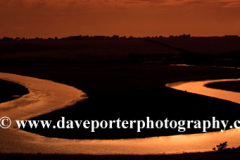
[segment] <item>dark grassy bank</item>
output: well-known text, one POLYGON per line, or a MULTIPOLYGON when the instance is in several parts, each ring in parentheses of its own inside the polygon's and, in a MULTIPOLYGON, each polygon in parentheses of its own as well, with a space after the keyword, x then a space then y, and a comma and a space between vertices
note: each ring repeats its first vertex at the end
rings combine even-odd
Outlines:
MULTIPOLYGON (((82 90, 88 94, 89 99, 78 103, 76 105, 35 118, 36 119, 50 119, 55 121, 61 119, 61 116, 65 116, 68 119, 76 120, 81 119, 115 119, 119 118, 124 119, 144 119, 147 115, 156 120, 168 118, 171 119, 210 119, 212 115, 220 119, 234 119, 238 118, 239 106, 240 105, 224 101, 206 97, 173 90, 165 87, 166 83, 178 81, 226 78, 232 78, 239 75, 239 70, 199 66, 187 67, 180 67, 157 64, 84 64, 66 65, 50 64, 46 65, 40 64, 22 65, 17 67, 9 66, 2 66, 0 70, 36 77, 48 79, 74 86, 82 90), (228 105, 229 111, 218 109, 228 105)), ((153 136, 179 134, 177 130, 148 130, 138 133, 134 130, 97 130, 96 133, 92 133, 88 130, 80 130, 76 129, 71 130, 51 129, 47 130, 41 129, 36 130, 30 129, 26 130, 47 136, 69 138, 101 138, 105 139, 114 138, 129 138, 153 136)), ((201 130, 190 130, 185 133, 201 132, 201 130)))
POLYGON ((225 82, 211 83, 206 85, 207 87, 219 89, 227 90, 231 91, 240 92, 240 82, 238 81, 227 81, 229 82, 225 82))
POLYGON ((4 102, 18 98, 22 96, 23 95, 28 93, 28 90, 24 87, 20 85, 13 83, 1 80, 0 81, 0 103, 3 102, 4 102))
MULTIPOLYGON (((88 94, 88 99, 73 106, 34 118, 37 119, 49 119, 55 122, 64 116, 68 119, 74 120, 85 119, 92 120, 115 119, 119 118, 124 119, 143 119, 147 116, 154 120, 167 118, 176 120, 185 119, 211 119, 212 115, 220 119, 227 119, 234 120, 239 118, 240 105, 220 100, 211 98, 173 90, 165 87, 166 83, 182 81, 210 79, 233 78, 239 77, 240 73, 238 69, 221 68, 208 66, 206 64, 214 66, 216 61, 207 61, 202 60, 200 66, 192 66, 188 67, 180 66, 170 66, 169 64, 185 63, 190 59, 192 63, 196 61, 195 51, 189 50, 184 46, 173 47, 178 40, 164 39, 153 40, 156 41, 162 41, 157 43, 144 39, 121 39, 117 40, 78 40, 74 41, 60 40, 33 40, 1 42, 0 45, 4 46, 1 51, 0 64, 0 71, 13 73, 47 79, 77 87, 88 94), (227 106, 229 110, 220 109, 227 106), (189 55, 193 54, 192 59, 189 55)), ((97 130, 94 134, 87 130, 71 129, 67 130, 63 129, 40 129, 36 130, 32 129, 25 129, 28 131, 51 137, 55 137, 85 139, 94 139, 98 138, 103 139, 128 138, 155 136, 160 136, 179 134, 177 130, 167 129, 169 130, 144 130, 140 134, 133 130, 97 130)), ((202 53, 203 59, 207 59, 208 55, 214 60, 218 60, 218 64, 225 65, 231 62, 235 58, 227 59, 221 56, 222 52, 216 48, 219 46, 214 43, 216 50, 214 53, 202 53)), ((193 39, 192 43, 200 45, 207 40, 201 38, 197 40, 193 39)), ((202 132, 196 129, 194 130, 188 130, 184 133, 191 133, 202 132)), ((230 45, 239 43, 239 38, 230 41, 235 43, 226 43, 230 45)), ((229 39, 224 39, 220 38, 220 46, 224 41, 229 42, 229 39)), ((210 37, 208 45, 217 40, 210 37)), ((232 52, 230 48, 223 51, 232 52)), ((205 48, 211 51, 211 47, 205 48)), ((230 64, 236 65, 235 61, 230 64)), ((191 43, 191 39, 187 41, 191 43)))
POLYGON ((34 155, 28 155, 10 154, 12 155, 5 154, 0 155, 0 160, 16 160, 14 159, 22 160, 20 159, 29 160, 49 160, 53 159, 64 160, 66 159, 71 160, 77 160, 75 159, 84 160, 123 160, 121 159, 128 160, 215 160, 213 159, 222 160, 229 160, 229 159, 233 160, 237 160, 240 158, 240 154, 226 153, 197 153, 193 154, 189 154, 171 155, 146 155, 142 156, 138 155, 91 155, 44 155, 40 154, 34 155))

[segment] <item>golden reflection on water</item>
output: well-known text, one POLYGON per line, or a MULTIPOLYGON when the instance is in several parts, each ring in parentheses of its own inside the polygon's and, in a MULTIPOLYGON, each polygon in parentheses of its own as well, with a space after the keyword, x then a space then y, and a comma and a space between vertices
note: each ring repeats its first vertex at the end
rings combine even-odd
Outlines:
MULTIPOLYGON (((212 150, 215 145, 228 140, 230 147, 236 147, 240 145, 240 129, 233 129, 223 132, 202 133, 198 134, 159 137, 113 140, 72 140, 56 138, 50 138, 27 132, 18 129, 12 128, 5 130, 1 130, 0 135, 0 153, 25 153, 74 154, 137 154, 141 155, 150 154, 163 154, 190 152, 199 152, 212 150)), ((0 116, 9 116, 13 120, 30 118, 42 114, 68 106, 71 103, 84 99, 83 95, 85 95, 82 91, 70 86, 50 81, 12 74, 0 73, 0 78, 6 80, 21 84, 29 89, 30 93, 16 100, 0 104, 0 109, 2 108, 11 107, 7 110, 1 109, 0 116)), ((179 90, 208 96, 228 100, 236 103, 240 103, 240 93, 208 88, 203 85, 208 83, 225 81, 227 80, 208 80, 206 81, 198 81, 167 84, 166 86, 179 90)), ((226 81, 236 81, 240 79, 228 80, 226 81)))

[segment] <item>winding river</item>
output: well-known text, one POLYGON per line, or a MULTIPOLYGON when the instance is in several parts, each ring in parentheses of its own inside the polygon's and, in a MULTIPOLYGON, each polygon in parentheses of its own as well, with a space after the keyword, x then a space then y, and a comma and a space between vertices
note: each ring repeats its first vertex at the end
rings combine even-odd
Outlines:
MULTIPOLYGON (((0 129, 0 153, 30 153, 34 154, 38 153, 47 154, 94 154, 99 155, 104 154, 132 154, 136 155, 157 154, 167 154, 189 152, 200 152, 212 150, 213 146, 228 140, 230 147, 236 147, 240 145, 240 129, 233 129, 222 132, 201 133, 197 134, 156 137, 129 139, 107 140, 74 140, 55 138, 50 138, 27 132, 16 128, 14 124, 8 129, 0 129)), ((86 94, 82 91, 71 86, 54 82, 53 81, 6 73, 0 73, 0 79, 13 82, 24 86, 29 89, 29 94, 25 95, 20 98, 0 104, 0 117, 5 116, 10 117, 12 121, 22 119, 24 120, 72 105, 79 101, 83 100, 87 98, 86 94)), ((240 79, 223 79, 219 80, 212 80, 198 81, 182 82, 166 84, 166 86, 174 89, 221 99, 226 100, 240 104, 240 93, 209 88, 205 87, 205 84, 214 82, 231 81, 239 81, 240 79)))

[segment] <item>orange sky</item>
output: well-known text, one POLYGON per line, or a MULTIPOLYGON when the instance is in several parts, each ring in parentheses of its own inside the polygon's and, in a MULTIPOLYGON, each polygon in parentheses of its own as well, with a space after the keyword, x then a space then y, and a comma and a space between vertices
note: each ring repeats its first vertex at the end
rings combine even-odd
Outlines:
POLYGON ((0 37, 6 36, 15 37, 54 37, 56 36, 61 37, 75 35, 116 35, 150 36, 161 35, 166 36, 170 35, 189 34, 197 36, 208 36, 232 34, 240 35, 240 0, 0 0, 0 37))

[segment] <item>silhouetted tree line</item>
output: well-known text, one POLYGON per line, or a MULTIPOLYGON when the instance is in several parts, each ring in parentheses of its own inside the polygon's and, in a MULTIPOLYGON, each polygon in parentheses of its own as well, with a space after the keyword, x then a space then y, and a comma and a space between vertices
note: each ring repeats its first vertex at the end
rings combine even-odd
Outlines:
POLYGON ((20 38, 20 37, 13 38, 9 37, 4 37, 1 39, 0 37, 0 40, 7 41, 13 41, 28 40, 58 40, 58 37, 52 38, 51 37, 47 38, 46 39, 37 37, 33 38, 28 38, 28 39, 24 37, 20 38))
MULTIPOLYGON (((57 37, 53 38, 49 37, 50 38, 42 38, 38 37, 32 38, 28 38, 28 39, 23 37, 23 38, 18 37, 14 38, 8 37, 4 37, 1 39, 0 40, 8 41, 19 40, 60 40, 58 39, 67 40, 84 40, 91 39, 98 40, 102 40, 119 39, 155 39, 166 38, 168 37, 160 36, 152 36, 140 37, 128 36, 130 37, 124 36, 115 35, 111 36, 90 36, 86 35, 86 36, 79 35, 77 36, 72 36, 60 38, 57 37)), ((169 38, 178 38, 180 37, 189 38, 191 37, 190 34, 187 35, 183 34, 185 35, 173 36, 169 36, 169 38)))
POLYGON ((110 36, 84 36, 78 35, 80 36, 73 36, 62 38, 64 40, 86 40, 90 39, 97 40, 104 40, 119 39, 134 39, 137 37, 129 36, 130 37, 116 35, 110 36))
MULTIPOLYGON (((193 37, 189 34, 184 34, 180 35, 175 35, 177 36, 170 35, 169 37, 159 36, 152 36, 140 37, 128 36, 130 37, 116 35, 110 36, 87 36, 89 35, 84 36, 80 35, 76 36, 72 36, 60 38, 56 37, 52 38, 53 37, 45 38, 46 39, 37 37, 33 38, 28 38, 28 39, 23 37, 23 38, 18 37, 14 38, 8 37, 4 37, 1 39, 0 37, 0 40, 9 41, 18 40, 16 41, 23 40, 86 40, 90 39, 97 40, 103 40, 120 39, 153 39, 170 38, 189 38, 193 37)), ((239 36, 237 35, 226 35, 223 37, 234 38, 239 38, 239 36)))
POLYGON ((191 38, 191 35, 189 34, 184 34, 182 35, 176 36, 170 35, 169 38, 191 38))
POLYGON ((240 146, 235 148, 236 147, 228 148, 227 149, 228 143, 229 142, 225 142, 221 143, 215 147, 213 149, 214 152, 225 153, 240 153, 240 146))

